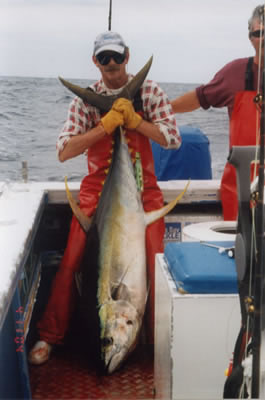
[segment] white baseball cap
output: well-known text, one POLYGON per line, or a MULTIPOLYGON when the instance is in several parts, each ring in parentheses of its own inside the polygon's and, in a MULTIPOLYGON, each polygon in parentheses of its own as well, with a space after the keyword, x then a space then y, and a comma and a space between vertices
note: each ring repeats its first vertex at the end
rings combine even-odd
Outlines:
POLYGON ((124 53, 126 47, 127 47, 123 39, 120 34, 111 31, 107 31, 97 36, 94 43, 94 55, 96 55, 100 53, 101 52, 110 50, 122 54, 124 53))

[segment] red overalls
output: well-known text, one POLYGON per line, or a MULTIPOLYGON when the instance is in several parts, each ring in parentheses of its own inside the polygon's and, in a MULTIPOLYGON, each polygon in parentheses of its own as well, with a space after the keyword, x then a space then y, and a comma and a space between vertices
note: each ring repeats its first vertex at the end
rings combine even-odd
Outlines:
MULTIPOLYGON (((75 216, 72 221, 66 249, 58 271, 54 280, 49 301, 44 314, 41 320, 38 324, 40 339, 52 344, 61 344, 69 325, 69 321, 75 304, 75 292, 74 275, 79 269, 86 241, 86 236, 75 216)), ((88 167, 89 175, 84 178, 81 184, 80 191, 80 207, 87 216, 91 216, 95 211, 110 162, 113 146, 113 137, 106 135, 102 140, 88 149, 88 167)), ((163 196, 158 186, 154 171, 153 157, 149 139, 134 131, 127 131, 126 136, 129 140, 128 146, 131 151, 132 160, 134 161, 136 151, 140 153, 143 171, 144 190, 142 196, 143 205, 145 211, 149 211, 163 207, 163 196)), ((155 254, 163 251, 164 221, 165 220, 161 219, 147 227, 146 234, 147 265, 150 282, 149 305, 147 314, 149 331, 149 339, 153 344, 154 316, 154 272, 155 254)))
MULTIPOLYGON (((257 122, 261 118, 257 118, 257 107, 254 101, 257 91, 251 90, 245 90, 236 94, 234 104, 232 115, 230 119, 230 140, 229 147, 236 146, 241 146, 256 145, 259 140, 256 140, 257 122)), ((224 220, 236 220, 238 213, 237 184, 236 186, 236 168, 227 162, 225 166, 221 182, 221 198, 224 220)), ((253 67, 250 60, 247 68, 253 67)))

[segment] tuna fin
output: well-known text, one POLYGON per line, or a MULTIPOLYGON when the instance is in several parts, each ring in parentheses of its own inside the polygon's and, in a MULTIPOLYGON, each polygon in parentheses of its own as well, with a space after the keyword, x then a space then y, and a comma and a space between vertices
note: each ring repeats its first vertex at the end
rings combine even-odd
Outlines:
POLYGON ((68 81, 59 76, 60 77, 58 77, 62 84, 67 88, 73 93, 79 97, 84 101, 94 106, 103 111, 109 111, 111 108, 113 103, 117 97, 118 96, 110 96, 102 95, 98 94, 95 92, 90 88, 83 88, 68 81))
POLYGON ((184 189, 177 198, 172 201, 163 207, 157 210, 152 211, 147 213, 145 213, 145 222, 146 226, 147 226, 159 219, 163 217, 171 211, 181 199, 187 190, 188 187, 190 183, 190 180, 189 180, 184 189))
POLYGON ((124 300, 130 302, 131 300, 130 293, 127 285, 122 283, 120 283, 117 288, 116 286, 112 292, 112 296, 113 300, 124 300))
POLYGON ((68 200, 73 212, 80 224, 84 231, 87 233, 91 225, 91 218, 87 217, 81 210, 77 203, 73 197, 69 189, 67 182, 67 177, 65 177, 65 182, 66 192, 68 200))
POLYGON ((136 94, 142 85, 150 69, 153 60, 153 56, 151 56, 147 63, 144 66, 133 78, 124 88, 120 94, 117 96, 120 97, 126 98, 132 101, 134 98, 136 94))
POLYGON ((145 65, 132 79, 124 88, 118 95, 114 95, 108 96, 99 94, 94 92, 92 88, 83 88, 77 85, 71 83, 60 77, 59 78, 62 84, 79 97, 84 101, 91 105, 96 107, 102 111, 109 111, 111 108, 114 101, 118 98, 126 98, 132 101, 138 91, 142 85, 148 73, 152 63, 153 55, 145 65))

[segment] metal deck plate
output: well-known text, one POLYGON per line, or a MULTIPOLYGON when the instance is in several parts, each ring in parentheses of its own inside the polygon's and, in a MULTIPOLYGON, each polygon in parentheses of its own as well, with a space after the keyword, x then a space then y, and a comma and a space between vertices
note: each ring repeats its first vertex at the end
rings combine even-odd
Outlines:
POLYGON ((71 352, 63 348, 59 348, 53 353, 51 358, 48 362, 41 366, 30 366, 30 375, 32 395, 32 399, 118 399, 122 400, 127 399, 144 399, 146 400, 154 398, 153 363, 153 351, 147 346, 139 345, 139 346, 120 370, 109 376, 98 376, 95 369, 88 362, 81 353, 71 352))

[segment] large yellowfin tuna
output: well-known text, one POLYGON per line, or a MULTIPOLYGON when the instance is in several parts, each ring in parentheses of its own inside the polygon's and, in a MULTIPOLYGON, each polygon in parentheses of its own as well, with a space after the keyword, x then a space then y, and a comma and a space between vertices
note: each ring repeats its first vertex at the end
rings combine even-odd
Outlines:
MULTIPOLYGON (((74 212, 83 228, 87 233, 88 240, 81 270, 83 275, 89 275, 89 269, 94 268, 98 270, 98 277, 96 298, 98 318, 100 326, 99 336, 101 357, 107 373, 111 373, 116 370, 136 346, 143 319, 148 293, 146 262, 145 232, 148 225, 162 217, 172 209, 181 198, 184 191, 178 198, 162 208, 148 213, 144 212, 140 193, 136 182, 134 169, 124 134, 117 135, 112 165, 103 189, 97 209, 92 221, 83 214, 73 199, 67 187, 68 198, 74 212)), ((88 279, 85 285, 82 281, 82 291, 87 290, 88 279)), ((97 328, 94 323, 93 329, 97 328)))

